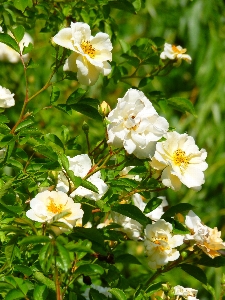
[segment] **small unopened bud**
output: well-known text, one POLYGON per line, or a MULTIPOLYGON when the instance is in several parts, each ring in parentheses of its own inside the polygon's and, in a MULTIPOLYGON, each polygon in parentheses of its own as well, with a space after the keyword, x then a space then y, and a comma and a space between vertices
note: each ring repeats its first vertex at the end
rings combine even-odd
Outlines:
POLYGON ((86 133, 90 132, 89 131, 89 127, 87 123, 85 121, 84 124, 82 126, 82 130, 86 133))
POLYGON ((104 101, 103 101, 100 106, 99 105, 98 112, 103 116, 107 116, 111 110, 111 109, 108 103, 104 101))
POLYGON ((182 251, 181 253, 181 257, 184 259, 188 257, 188 255, 187 251, 182 251))

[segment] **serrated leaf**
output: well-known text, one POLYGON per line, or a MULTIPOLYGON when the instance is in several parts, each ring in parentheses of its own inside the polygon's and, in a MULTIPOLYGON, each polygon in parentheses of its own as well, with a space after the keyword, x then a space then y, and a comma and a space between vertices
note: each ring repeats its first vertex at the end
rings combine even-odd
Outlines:
POLYGON ((18 161, 12 158, 10 158, 7 160, 7 164, 10 166, 16 167, 17 168, 21 170, 23 170, 23 165, 18 161))
POLYGON ((148 219, 139 208, 133 205, 129 204, 123 204, 115 206, 111 210, 121 214, 131 218, 132 219, 138 221, 141 225, 146 226, 146 223, 147 225, 149 221, 149 217, 148 219))
POLYGON ((49 237, 45 236, 28 236, 30 237, 26 237, 22 239, 19 243, 19 245, 30 244, 34 244, 38 243, 36 244, 47 243, 51 241, 51 239, 49 237))
POLYGON ((194 107, 191 101, 188 99, 180 97, 175 97, 167 99, 167 103, 175 109, 184 113, 187 112, 188 112, 195 116, 195 117, 198 115, 196 115, 194 107))
POLYGON ((91 118, 96 120, 100 120, 100 121, 102 120, 102 116, 99 114, 98 110, 90 105, 77 103, 78 104, 74 104, 70 106, 68 107, 70 107, 74 110, 91 118))
POLYGON ((57 155, 51 148, 44 145, 38 145, 40 146, 36 146, 35 149, 38 152, 44 156, 50 159, 51 160, 56 161, 58 160, 58 156, 57 155))
POLYGON ((32 51, 34 47, 33 45, 34 44, 30 42, 27 46, 24 46, 23 50, 22 54, 23 52, 23 55, 28 53, 32 51))
POLYGON ((11 28, 11 30, 15 38, 18 43, 22 40, 23 37, 25 32, 25 28, 21 25, 20 25, 15 28, 11 28))
POLYGON ((40 272, 35 272, 34 274, 34 278, 41 283, 45 285, 50 289, 54 291, 55 291, 56 287, 55 289, 55 285, 54 281, 50 280, 49 278, 45 276, 40 272))
POLYGON ((142 78, 139 83, 138 87, 141 88, 151 83, 152 79, 153 78, 147 77, 143 78, 142 78))
POLYGON ((85 238, 95 243, 97 243, 101 245, 104 245, 104 240, 103 236, 98 229, 94 228, 81 228, 77 227, 76 229, 75 227, 75 232, 74 232, 76 236, 85 238))
POLYGON ((180 203, 174 206, 171 206, 161 217, 161 219, 165 219, 165 220, 169 218, 174 217, 174 215, 178 213, 183 213, 181 212, 192 210, 194 206, 188 203, 180 203))
POLYGON ((126 300, 127 298, 124 292, 121 290, 117 288, 113 288, 108 291, 117 299, 120 300, 126 300))
POLYGON ((65 149, 64 148, 64 146, 62 142, 55 134, 49 133, 44 136, 46 141, 50 141, 59 147, 60 147, 61 150, 65 149))
POLYGON ((71 264, 69 253, 69 251, 63 246, 58 242, 56 240, 56 245, 58 252, 59 255, 61 259, 62 265, 62 269, 66 272, 67 272, 71 264))
POLYGON ((209 267, 213 267, 216 268, 220 267, 225 266, 225 257, 221 256, 216 257, 213 259, 208 256, 204 254, 203 254, 201 258, 197 261, 197 264, 209 267))
POLYGON ((60 95, 60 91, 58 87, 57 86, 53 86, 52 89, 52 91, 50 97, 50 104, 51 104, 55 103, 58 99, 60 95))
POLYGON ((53 245, 49 242, 42 247, 39 253, 39 261, 42 269, 46 272, 48 272, 51 266, 52 262, 52 257, 54 250, 53 245))
POLYGON ((196 279, 205 284, 207 284, 207 278, 205 272, 200 268, 195 265, 191 264, 182 264, 178 266, 180 267, 178 268, 180 268, 187 273, 196 279))
POLYGON ((16 51, 16 52, 20 53, 20 49, 17 43, 10 35, 2 33, 0 33, 0 42, 1 42, 7 45, 16 51))
POLYGON ((162 283, 164 282, 160 282, 152 284, 144 291, 149 295, 147 296, 149 296, 157 291, 161 290, 162 288, 162 283))
POLYGON ((64 104, 57 104, 59 105, 55 105, 54 107, 68 114, 68 115, 72 115, 72 111, 71 106, 64 104))
POLYGON ((16 270, 27 276, 29 276, 34 272, 32 272, 31 268, 23 265, 15 265, 14 268, 14 270, 16 270))

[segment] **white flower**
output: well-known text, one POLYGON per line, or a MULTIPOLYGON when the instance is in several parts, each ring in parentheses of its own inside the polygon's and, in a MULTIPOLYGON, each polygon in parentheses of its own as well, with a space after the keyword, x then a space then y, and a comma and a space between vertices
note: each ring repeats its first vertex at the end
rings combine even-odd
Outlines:
POLYGON ((64 223, 71 228, 75 225, 77 220, 83 217, 83 211, 80 203, 74 203, 73 199, 67 196, 67 194, 60 191, 45 191, 40 193, 39 193, 30 201, 30 205, 31 209, 26 212, 26 216, 32 220, 39 222, 50 222, 54 216, 64 211, 69 211, 67 212, 71 213, 59 219, 59 221, 64 223))
POLYGON ((128 178, 133 180, 140 181, 141 181, 141 179, 139 175, 132 175, 128 174, 130 170, 131 170, 136 166, 127 166, 129 167, 125 167, 122 171, 119 172, 120 177, 128 178))
POLYGON ((191 63, 192 59, 189 54, 185 54, 187 50, 182 48, 181 46, 177 46, 166 43, 165 43, 164 47, 164 51, 160 54, 160 58, 163 59, 163 60, 168 58, 169 59, 178 61, 176 62, 176 66, 179 66, 181 62, 182 59, 188 62, 189 63, 191 63))
MULTIPOLYGON (((14 50, 10 47, 3 43, 0 43, 0 60, 8 61, 11 63, 16 63, 20 61, 20 54, 14 50)), ((33 40, 29 34, 25 32, 25 33, 22 39, 19 43, 20 51, 22 52, 24 48, 25 47, 26 47, 30 44, 28 43, 33 43, 33 40)), ((22 56, 25 62, 28 61, 29 55, 28 53, 23 55, 22 56)), ((14 38, 11 32, 8 32, 9 35, 14 38)), ((1 31, 0 34, 4 32, 2 31, 1 31)))
MULTIPOLYGON (((77 195, 83 197, 94 200, 99 200, 105 193, 108 189, 108 187, 105 183, 100 177, 101 177, 101 175, 100 170, 92 175, 86 180, 90 182, 98 188, 99 193, 92 192, 92 191, 80 186, 75 191, 70 194, 71 198, 77 195)), ((67 157, 69 161, 69 169, 73 171, 74 175, 79 177, 84 178, 92 168, 92 164, 90 159, 88 155, 86 154, 82 154, 74 157, 73 158, 67 157)), ((56 189, 67 193, 69 189, 69 184, 67 179, 63 172, 59 172, 59 180, 56 189)))
MULTIPOLYGON (((112 298, 112 294, 108 291, 112 288, 106 287, 104 287, 93 284, 92 283, 90 287, 96 290, 100 293, 104 295, 108 298, 112 298)), ((89 296, 90 288, 87 288, 83 294, 82 295, 85 299, 89 300, 90 298, 89 296)))
POLYGON ((15 105, 14 94, 10 92, 10 90, 4 87, 0 86, 0 107, 4 108, 8 108, 15 105))
POLYGON ((185 236, 185 240, 194 240, 194 243, 201 249, 209 256, 214 259, 216 256, 220 256, 220 254, 217 250, 225 249, 225 243, 221 238, 221 233, 216 227, 213 229, 203 224, 202 223, 200 218, 192 211, 190 211, 186 217, 185 222, 186 226, 191 230, 191 234, 189 234, 185 236))
POLYGON ((111 215, 114 223, 116 223, 122 226, 122 227, 117 229, 117 230, 125 233, 128 237, 129 238, 133 240, 138 240, 141 234, 142 228, 143 228, 141 224, 137 221, 130 218, 121 214, 114 212, 112 212, 111 215))
POLYGON ((147 224, 145 231, 145 238, 144 243, 146 254, 148 257, 148 264, 150 268, 155 269, 162 267, 170 261, 173 261, 179 258, 180 254, 174 247, 180 246, 183 242, 184 237, 180 235, 172 235, 172 225, 164 220, 159 220, 153 224, 147 224))
POLYGON ((165 118, 159 116, 151 103, 144 94, 144 93, 135 89, 129 89, 123 98, 119 98, 116 108, 111 111, 108 116, 108 121, 111 123, 107 126, 108 136, 108 143, 116 147, 124 147, 129 154, 132 153, 139 158, 149 158, 154 154, 156 142, 165 134, 168 129, 168 123, 165 118))
POLYGON ((201 185, 205 182, 203 170, 204 172, 208 166, 205 161, 207 154, 204 148, 200 150, 195 143, 194 139, 186 134, 180 134, 174 131, 173 132, 169 132, 165 135, 166 141, 158 142, 156 146, 156 150, 153 158, 152 159, 151 166, 156 169, 162 171, 161 178, 164 185, 173 189, 174 190, 179 190, 182 183, 188 187, 197 190, 201 190, 201 185))
POLYGON ((63 67, 64 71, 68 71, 77 72, 77 76, 78 80, 81 84, 88 85, 93 85, 97 80, 101 72, 105 76, 111 72, 111 67, 107 60, 112 61, 112 56, 111 52, 112 48, 112 45, 108 34, 100 32, 99 31, 94 38, 91 34, 90 26, 88 24, 81 22, 77 22, 75 23, 71 23, 71 28, 65 28, 61 30, 53 37, 53 41, 57 44, 70 50, 74 51, 69 57, 63 67))
POLYGON ((197 294, 198 290, 197 290, 190 288, 185 288, 179 285, 178 285, 174 287, 174 292, 175 296, 181 296, 185 299, 190 300, 199 300, 196 298, 197 294))

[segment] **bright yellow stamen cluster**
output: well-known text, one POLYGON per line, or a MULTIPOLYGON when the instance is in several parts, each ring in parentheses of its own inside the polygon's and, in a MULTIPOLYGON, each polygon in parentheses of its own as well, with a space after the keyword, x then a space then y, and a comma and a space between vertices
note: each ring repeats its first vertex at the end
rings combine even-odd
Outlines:
POLYGON ((186 155, 185 151, 181 150, 182 149, 177 149, 173 154, 173 162, 180 167, 186 169, 188 165, 189 161, 188 157, 186 155))
POLYGON ((58 204, 58 205, 53 201, 55 200, 49 197, 50 200, 48 205, 47 206, 48 211, 53 212, 51 213, 57 214, 63 211, 63 207, 64 207, 62 204, 58 204))
POLYGON ((178 54, 182 54, 186 53, 187 50, 185 48, 183 49, 179 49, 174 45, 172 45, 172 48, 173 52, 177 53, 178 54))
POLYGON ((169 250, 170 248, 168 244, 166 243, 168 243, 168 239, 167 236, 163 236, 159 238, 153 237, 152 238, 152 242, 157 245, 158 245, 158 249, 161 251, 169 250))
POLYGON ((81 46, 82 49, 84 53, 89 55, 92 58, 94 58, 96 53, 96 50, 89 41, 82 41, 81 46))

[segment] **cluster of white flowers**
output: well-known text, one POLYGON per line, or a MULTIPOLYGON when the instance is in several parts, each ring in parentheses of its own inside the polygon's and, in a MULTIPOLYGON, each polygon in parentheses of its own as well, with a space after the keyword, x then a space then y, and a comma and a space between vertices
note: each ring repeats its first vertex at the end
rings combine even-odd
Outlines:
POLYGON ((186 217, 185 222, 186 226, 190 229, 191 233, 185 236, 185 240, 193 241, 195 246, 196 245, 201 249, 209 256, 214 259, 216 256, 220 256, 220 254, 217 250, 225 249, 225 243, 221 238, 221 234, 216 227, 213 229, 203 224, 202 223, 200 218, 192 211, 190 211, 186 217))
POLYGON ((54 216, 62 212, 68 212, 67 215, 59 219, 59 221, 64 223, 71 228, 76 225, 77 220, 83 217, 84 212, 81 208, 81 203, 74 203, 73 199, 67 196, 67 194, 60 191, 45 191, 40 193, 39 193, 30 201, 30 205, 31 209, 26 212, 26 216, 32 220, 43 223, 44 222, 51 222, 54 216))
MULTIPOLYGON (((84 197, 93 200, 98 200, 105 194, 108 189, 108 187, 105 183, 101 178, 101 175, 100 170, 89 177, 87 180, 98 188, 98 193, 93 192, 81 186, 79 187, 69 195, 74 198, 77 195, 81 197, 84 197)), ((72 158, 71 157, 67 157, 69 162, 69 168, 74 174, 76 176, 83 178, 89 173, 92 167, 92 164, 90 159, 88 155, 86 154, 82 154, 76 156, 72 158)), ((62 171, 61 173, 60 171, 58 178, 58 183, 56 189, 63 192, 67 193, 69 190, 69 183, 67 178, 62 171)))
POLYGON ((168 58, 168 59, 176 61, 174 65, 179 66, 181 63, 182 59, 188 62, 189 63, 191 63, 192 59, 189 54, 185 54, 187 50, 182 48, 181 46, 177 46, 166 43, 164 45, 164 51, 160 54, 160 58, 164 60, 168 58))
MULTIPOLYGON (((11 63, 16 63, 20 61, 20 54, 18 53, 13 49, 7 45, 3 43, 0 42, 0 60, 7 61, 11 63)), ((32 38, 26 31, 22 39, 19 43, 20 51, 22 52, 24 48, 25 47, 26 47, 30 44, 28 43, 33 43, 33 39, 32 38)), ((29 57, 29 54, 22 55, 24 61, 27 61, 29 57)), ((3 33, 4 33, 1 26, 0 29, 0 34, 3 33)), ((12 33, 10 32, 7 33, 12 37, 13 37, 12 33)))
POLYGON ((151 166, 157 170, 161 170, 162 172, 161 178, 164 185, 171 188, 175 190, 179 190, 182 182, 184 184, 189 188, 196 190, 201 190, 201 185, 205 182, 203 170, 204 172, 208 166, 205 161, 207 154, 204 148, 200 150, 195 144, 194 139, 186 134, 180 134, 174 131, 173 132, 169 132, 164 136, 167 140, 157 143, 155 153, 152 159, 151 166))
POLYGON ((166 119, 159 116, 149 100, 141 91, 134 89, 129 89, 123 98, 119 98, 116 108, 111 111, 108 116, 109 125, 107 127, 108 139, 108 143, 116 147, 124 147, 129 154, 133 154, 139 158, 150 158, 154 154, 156 143, 167 132, 169 125, 166 119))
MULTIPOLYGON (((183 299, 188 300, 199 300, 196 298, 197 294, 198 291, 194 289, 190 288, 185 288, 179 285, 178 285, 174 287, 174 292, 175 296, 177 296, 181 296, 182 298, 183 299)), ((180 299, 182 299, 180 297, 178 298, 180 299)))
POLYGON ((90 26, 88 24, 81 22, 71 23, 70 28, 65 28, 60 30, 53 38, 53 42, 65 48, 72 50, 73 52, 66 61, 66 62, 63 68, 64 71, 68 71, 77 72, 77 76, 78 80, 81 84, 88 85, 93 85, 97 80, 101 72, 106 77, 111 71, 111 65, 106 61, 112 61, 112 56, 111 52, 112 48, 112 45, 108 34, 100 32, 99 31, 94 38, 91 34, 90 26))
POLYGON ((150 268, 155 269, 159 268, 164 265, 171 261, 177 260, 180 255, 179 251, 175 248, 183 244, 184 236, 180 235, 172 235, 172 229, 173 229, 172 225, 164 220, 160 219, 153 224, 147 224, 145 231, 145 237, 144 244, 146 253, 148 260, 148 264, 150 268))
POLYGON ((4 108, 8 108, 15 105, 14 94, 10 92, 10 90, 4 87, 0 86, 0 107, 4 108))

